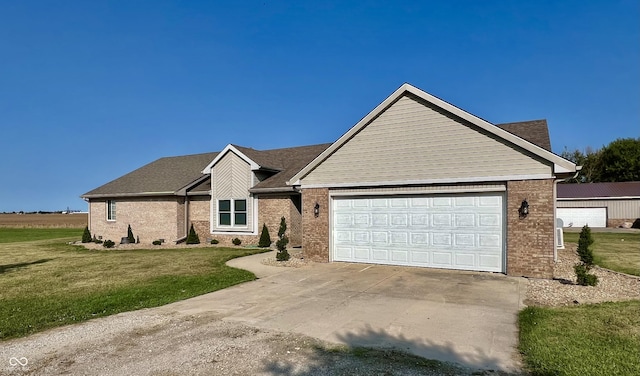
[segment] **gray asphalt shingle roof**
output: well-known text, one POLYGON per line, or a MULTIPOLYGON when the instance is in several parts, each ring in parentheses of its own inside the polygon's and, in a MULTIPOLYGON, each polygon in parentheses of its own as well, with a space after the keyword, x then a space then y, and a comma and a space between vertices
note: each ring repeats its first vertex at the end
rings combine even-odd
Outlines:
POLYGON ((218 153, 205 153, 192 155, 161 158, 88 192, 81 196, 85 198, 136 195, 148 195, 173 194, 193 182, 203 177, 202 169, 216 157, 218 153))
POLYGON ((511 123, 495 124, 498 127, 504 130, 530 142, 548 151, 552 151, 547 123, 545 119, 537 120, 518 122, 511 123))
MULTIPOLYGON (((220 153, 215 152, 200 154, 161 158, 80 196, 86 198, 157 195, 172 195, 187 187, 191 188, 191 192, 205 193, 210 189, 209 179, 201 172, 220 153)), ((285 183, 332 144, 323 144, 267 150, 260 150, 234 145, 236 149, 261 166, 264 171, 276 171, 273 175, 262 181, 252 188, 252 192, 267 191, 277 189, 293 189, 285 183)), ((546 120, 536 120, 515 123, 495 124, 500 128, 547 150, 551 151, 548 129, 546 120)))

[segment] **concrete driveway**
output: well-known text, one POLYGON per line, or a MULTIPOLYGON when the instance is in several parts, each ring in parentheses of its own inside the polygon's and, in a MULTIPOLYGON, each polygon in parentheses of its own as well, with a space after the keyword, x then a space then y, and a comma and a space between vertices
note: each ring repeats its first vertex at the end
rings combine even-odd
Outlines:
POLYGON ((288 331, 352 346, 393 347, 428 358, 455 362, 469 367, 511 371, 517 370, 520 365, 517 354, 517 312, 522 308, 526 287, 526 279, 495 274, 347 263, 313 264, 299 268, 285 268, 271 267, 259 264, 267 255, 261 254, 230 261, 230 265, 253 271, 260 278, 255 281, 162 307, 159 309, 184 314, 213 313, 224 320, 237 321, 260 328, 288 331))

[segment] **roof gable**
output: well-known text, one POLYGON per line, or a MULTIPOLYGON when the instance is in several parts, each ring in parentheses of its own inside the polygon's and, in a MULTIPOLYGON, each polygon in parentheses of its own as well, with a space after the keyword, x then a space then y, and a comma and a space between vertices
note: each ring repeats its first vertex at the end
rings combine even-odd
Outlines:
POLYGON ((288 183, 294 185, 299 185, 301 180, 316 168, 381 115, 403 97, 410 96, 417 98, 437 110, 447 114, 471 125, 491 136, 504 141, 518 148, 522 151, 552 164, 554 173, 575 173, 576 165, 569 161, 556 155, 545 149, 469 113, 458 108, 409 84, 404 84, 381 103, 310 163, 290 179, 288 183))

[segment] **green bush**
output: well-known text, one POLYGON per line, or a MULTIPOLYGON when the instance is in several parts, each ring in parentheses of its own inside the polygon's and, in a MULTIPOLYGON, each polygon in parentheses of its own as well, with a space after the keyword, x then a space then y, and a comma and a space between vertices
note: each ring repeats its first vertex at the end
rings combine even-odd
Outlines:
POLYGON ((584 286, 596 286, 598 283, 598 276, 589 273, 589 268, 583 263, 579 263, 574 266, 574 270, 576 274, 577 278, 577 284, 584 286))
POLYGON ((584 286, 596 286, 598 282, 597 276, 589 273, 589 272, 593 265, 594 258, 591 246, 594 242, 590 228, 586 224, 582 229, 579 237, 577 250, 581 263, 575 265, 574 268, 578 284, 584 286))
POLYGON ((190 229, 186 242, 186 244, 200 244, 200 241, 198 236, 194 228, 192 223, 190 229))
POLYGON ((593 260, 594 258, 591 246, 593 244, 594 240, 591 234, 591 231, 587 224, 582 229, 579 237, 578 244, 577 252, 580 258, 581 262, 590 267, 593 265, 593 260))
POLYGON ((263 224, 261 235, 259 240, 258 247, 265 248, 270 247, 270 246, 272 242, 270 236, 269 231, 266 225, 267 224, 263 224))
POLYGON ((213 239, 209 242, 214 245, 219 243, 220 242, 216 239, 213 239))
POLYGON ((234 238, 233 240, 232 238, 232 243, 237 246, 238 246, 242 243, 240 239, 238 238, 234 238))
POLYGON ((83 233, 82 239, 82 243, 88 243, 92 242, 92 237, 90 232, 88 228, 88 226, 86 226, 83 233))
POLYGON ((159 240, 155 240, 151 243, 154 245, 161 245, 162 243, 163 242, 159 240))
POLYGON ((278 233, 279 240, 276 241, 276 246, 278 250, 276 257, 277 261, 286 261, 290 259, 290 256, 286 248, 289 241, 288 237, 285 235, 287 227, 284 215, 281 219, 280 225, 278 233))
POLYGON ((130 225, 128 225, 127 236, 128 242, 132 244, 135 244, 136 242, 136 240, 134 236, 130 225))
POLYGON ((114 242, 111 240, 106 240, 105 242, 104 240, 103 247, 108 248, 113 248, 115 246, 115 242, 114 242))

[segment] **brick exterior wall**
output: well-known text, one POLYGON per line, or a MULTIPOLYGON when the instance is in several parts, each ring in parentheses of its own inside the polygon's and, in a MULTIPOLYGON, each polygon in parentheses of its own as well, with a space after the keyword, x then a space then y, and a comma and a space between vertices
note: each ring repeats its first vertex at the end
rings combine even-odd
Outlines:
POLYGON ((122 237, 126 237, 128 225, 131 225, 134 236, 139 238, 141 243, 150 244, 157 239, 164 239, 168 242, 178 239, 178 210, 179 206, 177 197, 167 197, 165 198, 129 198, 120 200, 114 199, 116 203, 116 221, 110 221, 106 219, 107 200, 91 200, 89 204, 90 212, 90 230, 92 234, 105 240, 109 239, 119 244, 122 237))
POLYGON ((288 248, 299 247, 302 245, 302 216, 295 204, 294 199, 291 195, 285 194, 276 194, 272 195, 264 195, 258 196, 258 212, 257 235, 250 234, 244 235, 232 234, 228 235, 220 232, 212 234, 210 231, 210 197, 197 197, 190 198, 190 219, 202 243, 208 242, 212 239, 218 240, 220 245, 231 246, 233 238, 237 238, 242 241, 242 245, 257 245, 259 240, 262 229, 262 225, 266 223, 274 246, 276 241, 280 223, 280 218, 284 216, 287 223, 287 230, 286 234, 290 240, 288 248))
POLYGON ((302 216, 303 238, 303 247, 304 257, 313 261, 320 262, 329 262, 329 240, 330 236, 329 221, 329 190, 325 188, 302 189, 302 216), (319 205, 319 216, 315 218, 314 211, 316 201, 319 205))
POLYGON ((554 265, 554 212, 553 179, 545 180, 507 181, 507 187, 507 275, 538 278, 552 278, 554 265), (525 198, 529 204, 529 215, 524 218, 520 218, 518 209, 525 198))
POLYGON ((258 235, 255 242, 257 244, 262 229, 262 225, 266 224, 272 241, 275 246, 281 218, 284 216, 287 224, 287 229, 286 234, 289 240, 288 248, 299 247, 302 245, 302 236, 301 215, 295 205, 291 195, 278 194, 280 195, 263 195, 259 196, 258 211, 258 235))

